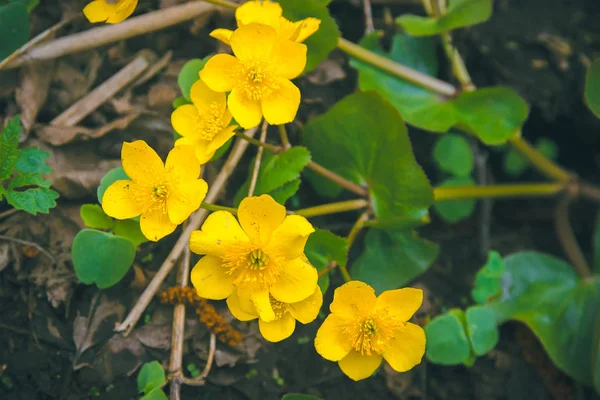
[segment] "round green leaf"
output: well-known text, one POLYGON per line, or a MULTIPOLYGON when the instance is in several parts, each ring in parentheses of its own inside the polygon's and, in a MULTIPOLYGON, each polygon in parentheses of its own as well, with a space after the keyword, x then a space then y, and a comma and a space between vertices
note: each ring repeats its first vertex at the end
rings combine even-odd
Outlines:
MULTIPOLYGON (((338 236, 329 231, 320 229, 316 229, 309 237, 304 250, 305 254, 313 266, 319 271, 326 269, 329 262, 334 261, 339 265, 346 265, 347 261, 347 257, 348 243, 346 239, 338 236)), ((327 291, 329 284, 329 274, 325 274, 319 278, 319 285, 323 293, 327 291)))
POLYGON ((595 61, 594 61, 587 71, 585 89, 585 100, 587 105, 594 114, 600 119, 600 59, 595 61))
POLYGON ((164 392, 161 388, 156 388, 148 393, 139 399, 142 400, 168 400, 168 398, 164 392))
POLYGON ((420 238, 415 232, 388 232, 380 230, 368 230, 365 241, 365 250, 352 266, 351 273, 353 279, 362 281, 372 286, 377 293, 405 286, 409 282, 426 271, 436 258, 439 252, 439 245, 420 238))
MULTIPOLYGON (((462 200, 453 200, 436 202, 434 205, 434 209, 441 218, 450 223, 455 223, 472 215, 476 205, 476 199, 464 199, 462 200)), ((457 177, 455 178, 450 178, 442 182, 439 186, 444 187, 463 186, 476 184, 471 177, 463 177, 461 178, 457 177)))
POLYGON ((449 365, 456 365, 467 361, 471 355, 471 346, 459 313, 463 312, 459 310, 454 310, 457 312, 444 314, 435 318, 425 327, 425 331, 427 340, 426 345, 426 356, 428 360, 436 364, 449 365))
POLYGON ((107 172, 105 176, 101 179, 100 184, 97 190, 97 195, 99 203, 102 204, 102 198, 107 188, 113 183, 118 180, 128 180, 130 179, 125 172, 122 167, 117 167, 107 172))
POLYGON ((102 208, 98 205, 94 204, 83 204, 80 209, 80 215, 83 220, 85 225, 89 228, 95 229, 108 230, 112 229, 113 225, 113 219, 106 215, 102 208))
POLYGON ((466 139, 461 136, 456 134, 448 133, 439 138, 436 142, 434 147, 433 154, 434 159, 440 168, 444 171, 458 177, 465 177, 470 175, 473 169, 474 164, 472 151, 470 146, 466 139))
POLYGON ((29 40, 29 17, 26 5, 21 2, 14 2, 0 6, 0 62, 10 55, 29 40))
POLYGON ((208 56, 202 59, 193 59, 187 62, 182 68, 178 76, 178 84, 183 96, 186 100, 191 101, 190 94, 191 88, 194 83, 199 80, 199 72, 203 69, 205 64, 212 56, 208 56))
POLYGON ((143 234, 140 227, 140 222, 136 220, 132 219, 126 220, 115 220, 114 225, 112 229, 115 235, 126 239, 130 241, 137 247, 141 244, 149 241, 143 234))
POLYGON ((191 101, 190 101, 184 97, 178 97, 173 100, 172 105, 173 109, 176 109, 183 105, 190 104, 192 104, 191 101))
POLYGON ((137 381, 138 392, 147 394, 154 390, 163 386, 166 380, 165 374, 164 370, 161 365, 158 361, 152 361, 144 364, 140 370, 137 381))
POLYGON ((502 285, 501 278, 505 270, 504 263, 500 254, 495 251, 489 251, 488 258, 486 263, 476 274, 474 287, 471 294, 473 299, 479 304, 484 304, 499 297, 502 293, 502 285))
POLYGON ((321 0, 278 0, 283 9, 283 16, 292 21, 298 21, 309 17, 313 17, 322 20, 318 31, 304 41, 308 48, 307 55, 307 63, 304 72, 308 72, 314 69, 318 64, 326 59, 331 51, 337 47, 337 42, 341 35, 335 21, 330 15, 325 3, 321 0))
POLYGON ((90 229, 84 229, 77 234, 73 242, 72 249, 72 259, 76 275, 85 284, 96 284, 100 289, 111 287, 120 281, 128 271, 134 261, 136 249, 132 242, 126 239, 107 233, 90 229))
POLYGON ((474 353, 479 356, 486 354, 496 346, 499 340, 499 336, 497 324, 495 317, 495 313, 490 309, 484 306, 475 306, 467 309, 466 314, 467 330, 471 345, 474 353))

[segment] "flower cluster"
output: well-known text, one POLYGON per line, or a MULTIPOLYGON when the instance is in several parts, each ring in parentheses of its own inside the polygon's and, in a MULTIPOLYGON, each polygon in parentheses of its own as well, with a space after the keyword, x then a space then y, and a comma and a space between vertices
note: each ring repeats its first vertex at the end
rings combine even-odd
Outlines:
POLYGON ((193 232, 190 239, 190 248, 193 252, 204 256, 194 267, 191 274, 191 282, 201 297, 218 300, 225 299, 233 315, 241 320, 259 319, 259 327, 264 337, 271 341, 280 341, 290 336, 294 330, 296 320, 302 323, 309 323, 316 318, 322 303, 322 296, 317 283, 317 272, 304 255, 304 247, 309 236, 315 230, 305 218, 295 215, 287 215, 286 209, 267 195, 245 198, 240 204, 238 210, 238 221, 230 212, 220 211, 212 213, 205 221, 200 231, 193 232))
POLYGON ((103 0, 94 0, 85 7, 84 7, 83 12, 87 19, 92 23, 101 22, 112 24, 116 24, 122 22, 132 14, 137 6, 139 0, 119 0, 115 1, 103 0))

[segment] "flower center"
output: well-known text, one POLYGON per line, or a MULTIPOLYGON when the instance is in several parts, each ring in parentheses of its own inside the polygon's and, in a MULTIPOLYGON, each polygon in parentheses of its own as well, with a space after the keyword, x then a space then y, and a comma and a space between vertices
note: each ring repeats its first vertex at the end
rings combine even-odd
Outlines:
POLYGON ((165 185, 159 185, 154 188, 152 193, 155 199, 162 199, 166 198, 168 194, 168 190, 165 185))
POLYGON ((401 323, 393 320, 385 310, 381 310, 364 318, 360 318, 345 327, 344 332, 351 342, 354 349, 362 354, 371 355, 373 352, 381 355, 395 335, 397 330, 401 327, 401 323))
POLYGON ((200 138, 204 140, 211 141, 216 135, 222 131, 224 127, 224 123, 222 119, 223 115, 219 106, 216 102, 212 102, 208 110, 202 115, 198 114, 196 118, 196 129, 200 138))
POLYGON ((240 87, 247 98, 257 101, 269 96, 275 89, 276 91, 278 85, 274 84, 273 73, 273 66, 269 60, 257 60, 255 61, 249 61, 242 64, 240 80, 240 87))
POLYGON ((268 264, 269 260, 268 256, 260 249, 256 249, 248 254, 248 265, 251 270, 263 270, 268 264))

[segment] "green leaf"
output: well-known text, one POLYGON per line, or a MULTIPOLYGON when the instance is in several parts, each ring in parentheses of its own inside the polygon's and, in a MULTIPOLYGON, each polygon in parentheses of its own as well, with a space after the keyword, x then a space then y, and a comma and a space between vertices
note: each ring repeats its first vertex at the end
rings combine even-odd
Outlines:
MULTIPOLYGON (((505 154, 503 167, 505 172, 512 177, 517 177, 524 173, 529 168, 530 164, 528 160, 515 150, 511 148, 505 154)), ((558 147, 555 142, 547 138, 543 137, 537 140, 534 147, 541 153, 548 158, 555 160, 558 155, 558 147)))
POLYGON ((368 230, 365 241, 365 250, 352 266, 351 273, 353 279, 362 281, 372 286, 378 294, 386 290, 396 289, 405 285, 426 271, 436 258, 439 252, 439 246, 419 237, 416 232, 389 232, 377 230, 368 230))
POLYGON ((337 47, 337 42, 341 35, 339 30, 335 21, 330 15, 328 10, 323 0, 278 0, 283 9, 283 16, 288 19, 295 22, 309 17, 313 17, 321 20, 320 29, 304 41, 308 48, 307 57, 307 61, 304 73, 311 71, 320 63, 326 59, 331 51, 337 47))
POLYGON ((14 2, 0 7, 0 38, 2 38, 0 42, 0 62, 10 55, 29 40, 29 20, 28 11, 26 5, 21 2, 14 2))
POLYGON ((161 387, 165 384, 166 380, 165 374, 164 370, 161 365, 158 361, 152 361, 143 365, 140 371, 138 376, 137 381, 138 392, 147 394, 156 389, 161 387))
MULTIPOLYGON (((264 153, 263 156, 255 189, 255 195, 268 194, 272 195, 277 202, 283 204, 296 193, 300 185, 300 173, 311 160, 311 154, 305 147, 299 146, 294 147, 280 154, 264 153)), ((252 172, 250 168, 248 180, 240 187, 234 201, 236 205, 247 195, 252 172)))
POLYGON ((130 241, 137 247, 141 244, 149 241, 143 234, 140 227, 140 222, 136 220, 132 219, 127 220, 115 220, 112 230, 115 235, 126 239, 130 241))
POLYGON ((88 285, 95 284, 101 289, 107 288, 112 286, 119 282, 125 275, 133 263, 135 257, 136 249, 132 242, 126 239, 108 233, 90 229, 84 229, 77 234, 73 242, 72 249, 72 258, 75 272, 77 276, 83 283, 88 285))
POLYGON ((176 109, 183 105, 190 104, 192 104, 191 101, 190 101, 184 97, 178 97, 173 100, 172 105, 173 109, 176 109))
POLYGON ((52 172, 51 167, 46 162, 49 156, 49 153, 36 147, 30 147, 28 148, 20 149, 19 157, 16 163, 16 171, 23 173, 27 172, 31 173, 48 174, 52 172))
POLYGON ((16 174, 9 182, 8 190, 11 191, 17 188, 20 188, 28 186, 37 186, 45 188, 49 188, 51 186, 51 182, 46 180, 38 173, 25 172, 27 173, 16 174))
MULTIPOLYGON (((434 209, 441 218, 447 222, 455 223, 471 216, 476 206, 476 199, 464 199, 462 200, 452 200, 436 202, 433 207, 434 209)), ((439 187, 449 187, 470 185, 474 185, 475 181, 470 177, 456 177, 447 179, 440 184, 439 187)))
POLYGON ((413 15, 404 15, 397 18, 397 23, 401 25, 407 33, 413 36, 430 36, 455 29, 469 26, 481 23, 486 21, 492 16, 492 0, 450 0, 448 8, 446 13, 438 18, 428 17, 424 17, 413 15))
POLYGON ((367 186, 369 191, 375 216, 382 221, 388 218, 407 217, 420 221, 427 213, 428 207, 433 203, 433 192, 428 180, 420 166, 416 162, 404 122, 394 107, 375 92, 357 92, 341 100, 326 113, 313 119, 305 126, 303 139, 316 162, 355 183, 367 186))
POLYGON ((178 84, 183 95, 186 100, 191 101, 190 94, 191 88, 194 83, 199 80, 199 73, 204 67, 206 63, 213 55, 206 57, 202 59, 193 59, 185 63, 180 72, 178 76, 178 84))
POLYGON ((593 267, 594 272, 600 273, 600 211, 596 217, 594 233, 592 239, 592 244, 594 260, 593 267))
POLYGON ((585 92, 585 101, 590 110, 596 115, 596 117, 600 118, 600 59, 595 60, 589 68, 586 75, 585 92))
MULTIPOLYGON (((346 239, 338 236, 329 231, 320 229, 316 229, 309 237, 304 250, 305 254, 313 266, 319 271, 326 269, 329 262, 335 261, 339 265, 346 265, 347 259, 348 243, 346 239)), ((327 291, 329 284, 329 274, 326 274, 319 278, 319 285, 323 293, 327 291)))
POLYGON ((48 213, 50 209, 56 207, 56 203, 55 200, 60 196, 56 191, 43 187, 40 188, 30 189, 21 192, 13 191, 9 191, 5 193, 6 201, 12 206, 17 209, 25 211, 31 214, 36 215, 38 212, 43 213, 48 213))
POLYGON ((93 204, 83 204, 80 209, 80 215, 86 227, 94 229, 108 230, 112 229, 114 223, 112 218, 105 214, 104 210, 99 205, 93 204))
POLYGON ((281 400, 322 400, 319 398, 311 395, 299 394, 287 394, 283 396, 281 400))
MULTIPOLYGON (((514 91, 505 87, 497 87, 481 89, 473 92, 464 92, 454 99, 448 99, 390 75, 360 60, 352 59, 350 64, 359 71, 359 85, 362 90, 376 90, 393 104, 408 123, 419 128, 435 132, 446 132, 451 128, 456 126, 475 134, 486 144, 501 144, 516 135, 527 118, 529 110, 526 102, 514 91)), ((378 41, 379 34, 376 32, 365 37, 360 44, 367 49, 431 76, 437 76, 438 67, 435 43, 431 38, 416 38, 399 34, 393 37, 390 54, 384 52, 378 41)))
POLYGON ((141 398, 140 400, 168 400, 168 398, 164 392, 161 388, 155 388, 155 389, 151 391, 142 397, 141 398))
POLYGON ((118 180, 130 180, 130 179, 125 172, 122 167, 117 167, 107 172, 105 176, 101 179, 100 184, 97 190, 98 203, 102 204, 102 198, 106 190, 110 185, 118 180))
POLYGON ((499 340, 499 334, 494 312, 484 306, 475 306, 467 309, 466 316, 467 331, 472 348, 475 355, 480 356, 486 354, 496 346, 499 340))
POLYGON ((500 254, 495 251, 489 251, 488 258, 486 264, 478 271, 475 277, 475 282, 474 287, 471 293, 473 299, 479 304, 484 304, 497 298, 502 294, 502 285, 501 278, 505 270, 504 263, 500 254))
POLYGON ((11 119, 5 127, 4 127, 0 136, 0 182, 10 177, 14 170, 19 158, 20 149, 18 151, 18 144, 21 130, 20 117, 17 115, 11 119))
POLYGON ((461 310, 452 310, 452 312, 435 317, 425 328, 426 338, 426 356, 428 360, 434 363, 444 365, 456 365, 467 361, 471 355, 472 349, 462 320, 465 319, 464 314, 461 310))
POLYGON ((470 175, 473 169, 474 164, 472 151, 470 146, 466 139, 461 136, 456 134, 448 133, 439 138, 436 142, 433 151, 433 158, 441 169, 446 172, 455 176, 461 177, 465 177, 470 175))

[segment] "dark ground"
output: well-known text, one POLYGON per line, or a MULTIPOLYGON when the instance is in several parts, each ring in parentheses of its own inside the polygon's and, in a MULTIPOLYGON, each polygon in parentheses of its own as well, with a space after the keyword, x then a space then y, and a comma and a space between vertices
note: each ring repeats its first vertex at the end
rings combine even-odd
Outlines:
MULTIPOLYGON (((170 307, 153 304, 134 340, 111 339, 114 322, 121 320, 140 290, 132 273, 115 288, 98 297, 104 313, 91 338, 83 338, 75 317, 87 317, 97 289, 75 285, 68 258, 70 241, 78 228, 76 223, 79 204, 95 201, 91 191, 66 195, 49 217, 26 217, 19 213, 0 220, 0 233, 35 241, 53 252, 58 262, 51 267, 41 254, 32 254, 19 246, 10 245, 10 262, 0 269, 0 399, 135 399, 137 371, 127 378, 141 362, 169 359, 170 307)), ((514 323, 503 326, 499 346, 489 354, 478 359, 472 368, 424 364, 403 375, 382 368, 373 378, 353 384, 335 365, 318 357, 311 340, 318 326, 314 324, 298 327, 293 337, 277 345, 256 340, 256 328, 236 325, 248 337, 241 352, 218 346, 217 362, 205 387, 183 387, 183 399, 277 399, 285 392, 304 392, 330 400, 342 399, 541 400, 595 399, 594 395, 555 369, 528 328, 514 323)), ((544 135, 559 144, 559 162, 590 181, 600 182, 600 125, 581 101, 586 60, 594 59, 600 51, 600 2, 593 0, 496 0, 496 12, 489 23, 457 33, 456 41, 478 86, 507 85, 519 91, 533 107, 523 135, 532 141, 544 135)), ((422 230, 422 236, 440 243, 442 251, 435 265, 413 284, 425 289, 427 298, 419 316, 423 320, 448 308, 467 305, 474 274, 483 263, 486 251, 481 245, 481 205, 476 216, 454 226, 434 218, 433 223, 422 230)), ((215 45, 206 35, 219 22, 216 17, 205 26, 197 21, 96 51, 64 58, 64 63, 89 74, 93 57, 107 58, 97 73, 97 83, 111 76, 135 51, 148 47, 160 54, 172 48, 174 64, 210 53, 215 45)), ((525 249, 545 251, 563 257, 552 227, 552 200, 501 201, 494 204, 489 246, 503 254, 525 249)), ((126 132, 111 133, 88 144, 104 160, 117 158, 121 142, 157 125, 158 134, 147 134, 146 140, 166 151, 170 139, 161 130, 170 111, 168 96, 174 80, 168 72, 133 91, 133 102, 142 101, 161 116, 145 124, 132 125, 126 132)), ((305 100, 299 117, 303 121, 322 111, 355 88, 356 76, 339 53, 332 54, 333 63, 342 66, 345 76, 324 86, 320 78, 300 82, 305 100)), ((335 0, 330 7, 345 37, 356 42, 364 30, 362 8, 347 1, 335 0)), ((202 370, 207 350, 207 331, 194 322, 186 348, 184 365, 193 364, 202 370)), ((594 209, 583 202, 572 209, 573 224, 584 251, 589 255, 594 209)), ((423 132, 410 131, 417 158, 435 183, 437 176, 429 154, 434 136, 423 132)), ((47 124, 60 109, 65 84, 57 71, 46 103, 36 121, 47 124)), ((174 240, 171 236, 158 245, 146 245, 138 259, 146 274, 159 266, 174 240)), ((36 33, 59 20, 60 11, 43 2, 33 14, 36 33)), ((314 221, 319 226, 344 234, 357 216, 345 214, 314 221)), ((488 172, 497 182, 510 180, 501 170, 501 154, 481 148, 480 155, 488 157, 488 172)), ((0 110, 15 112, 14 88, 0 83, 0 110)), ((106 107, 84 121, 87 126, 98 126, 115 114, 114 108, 106 107)), ((306 183, 301 192, 304 205, 323 203, 306 183)), ((247 172, 238 172, 223 203, 227 205, 247 172)), ((391 13, 420 12, 419 7, 394 5, 391 13)), ((381 26, 384 9, 373 0, 376 22, 381 26)), ((158 8, 158 1, 141 3, 140 10, 158 8)), ((77 143, 65 147, 79 153, 84 145, 77 143)), ((70 31, 85 29, 86 24, 79 20, 70 31)), ((0 77, 5 82, 17 79, 12 73, 0 77)), ((291 129, 292 140, 297 140, 298 126, 291 129)), ((524 179, 540 179, 532 171, 524 179)), ((447 67, 441 78, 450 79, 447 67)), ((342 283, 334 273, 333 284, 342 283)), ((331 289, 326 296, 326 304, 331 300, 331 289)))

